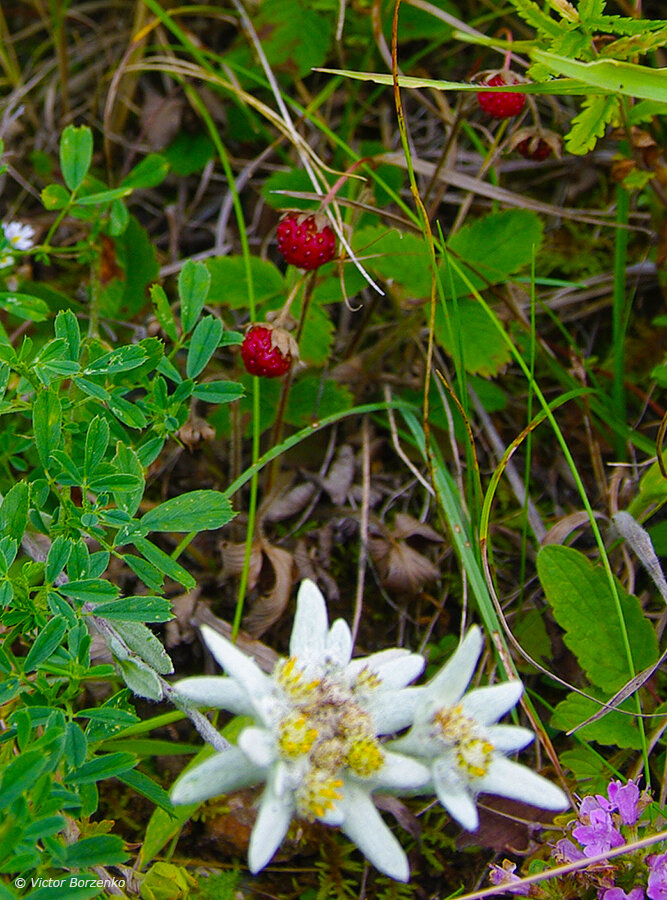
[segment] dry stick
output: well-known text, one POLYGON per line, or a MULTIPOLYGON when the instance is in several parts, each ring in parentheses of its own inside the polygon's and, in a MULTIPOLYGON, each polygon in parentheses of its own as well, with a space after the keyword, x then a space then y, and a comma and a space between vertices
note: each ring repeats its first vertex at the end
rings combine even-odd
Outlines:
POLYGON ((362 422, 362 501, 360 521, 360 537, 357 582, 352 629, 352 643, 354 647, 358 632, 363 606, 363 596, 368 554, 368 534, 370 499, 370 445, 368 421, 368 416, 364 416, 362 422))

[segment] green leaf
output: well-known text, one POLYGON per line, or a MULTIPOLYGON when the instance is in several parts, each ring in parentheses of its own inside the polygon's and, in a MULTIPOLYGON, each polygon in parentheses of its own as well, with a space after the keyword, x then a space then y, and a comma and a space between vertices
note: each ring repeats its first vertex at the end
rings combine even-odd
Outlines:
POLYGON ((164 575, 154 566, 143 558, 128 553, 123 556, 124 563, 133 571, 150 590, 157 592, 162 590, 164 582, 164 575))
MULTIPOLYGON (((123 658, 117 656, 119 670, 128 688, 138 696, 158 702, 163 699, 164 693, 159 677, 153 668, 137 658, 129 658, 126 654, 123 658)), ((112 651, 115 649, 112 641, 112 651)))
POLYGON ((113 392, 108 399, 108 405, 111 412, 124 424, 131 428, 139 430, 145 428, 147 424, 146 416, 138 406, 113 392))
POLYGON ((593 62, 582 62, 553 54, 536 48, 531 55, 538 62, 546 66, 555 73, 579 80, 602 91, 604 96, 611 100, 614 93, 662 102, 667 102, 667 69, 655 69, 631 63, 614 60, 601 60, 593 62))
POLYGON ((61 310, 56 317, 54 325, 55 336, 65 342, 67 357, 70 361, 78 362, 80 353, 81 337, 78 321, 75 314, 70 310, 61 310))
POLYGON ((158 284, 153 284, 150 289, 150 295, 157 320, 169 338, 175 343, 178 339, 178 333, 176 327, 174 315, 172 311, 166 294, 162 286, 158 284))
POLYGON ((215 381, 213 382, 205 382, 194 386, 193 392, 193 396, 198 399, 213 404, 225 404, 240 399, 244 394, 244 388, 240 383, 228 381, 215 381))
POLYGON ((478 301, 466 297, 457 301, 455 305, 450 302, 436 307, 435 322, 435 334, 437 343, 453 357, 457 356, 460 348, 463 353, 463 363, 467 372, 488 377, 495 375, 511 361, 511 350, 485 309, 478 301))
POLYGON ((212 276, 204 263, 188 260, 180 271, 178 281, 178 292, 180 303, 180 314, 183 331, 186 335, 193 329, 198 320, 208 296, 212 276))
POLYGON ((153 153, 148 155, 130 171, 121 183, 121 187, 125 188, 138 189, 150 188, 158 186, 164 179, 167 175, 169 170, 169 164, 163 156, 153 153))
MULTIPOLYGON (((249 289, 245 262, 242 256, 231 255, 207 260, 206 265, 211 275, 211 283, 207 300, 208 306, 223 306, 235 309, 247 310, 249 303, 249 289)), ((260 303, 285 295, 285 287, 284 278, 279 269, 270 261, 252 255, 249 261, 255 302, 260 303)))
POLYGON ((288 73, 290 77, 304 78, 315 67, 323 65, 333 44, 334 32, 334 17, 314 8, 309 0, 263 0, 253 24, 262 37, 262 48, 272 69, 288 73))
POLYGON ((265 180, 261 189, 262 198, 272 207, 282 211, 288 204, 291 209, 316 210, 318 204, 312 200, 303 199, 299 197, 286 196, 283 192, 312 193, 313 185, 308 173, 300 167, 284 171, 278 171, 273 173, 265 180))
POLYGON ((72 191, 76 190, 82 183, 90 167, 93 149, 93 139, 91 129, 87 126, 78 126, 69 125, 64 130, 61 137, 59 150, 61 171, 66 185, 72 191))
MULTIPOLYGON (((60 864, 68 869, 81 868, 103 865, 104 866, 113 866, 124 862, 129 858, 129 854, 125 849, 124 842, 119 836, 106 834, 98 834, 75 842, 66 846, 60 856, 59 860, 60 864)), ((92 881, 100 880, 87 875, 92 881)), ((82 876, 80 880, 85 880, 86 876, 82 876)))
POLYGON ((364 261, 364 266, 373 274, 392 283, 395 289, 398 284, 411 298, 422 299, 429 298, 431 291, 431 260, 429 251, 423 238, 408 232, 402 232, 396 229, 388 229, 383 226, 364 227, 355 232, 353 243, 354 249, 364 261))
POLYGON ((138 490, 143 490, 144 485, 144 481, 143 477, 131 474, 115 473, 92 478, 88 482, 88 487, 95 493, 105 493, 109 492, 118 493, 132 493, 138 490))
POLYGON ((620 106, 618 97, 612 95, 606 96, 593 96, 586 99, 582 105, 582 111, 571 121, 571 128, 566 138, 566 148, 568 152, 577 155, 584 155, 594 148, 597 142, 605 133, 608 124, 618 115, 620 106))
POLYGON ((85 477, 89 479, 103 459, 108 446, 110 433, 108 422, 99 416, 95 416, 90 423, 86 435, 83 470, 85 477))
POLYGON ((606 691, 615 694, 634 674, 652 665, 658 659, 658 648, 655 633, 645 616, 637 598, 626 593, 619 581, 615 580, 635 669, 635 673, 629 672, 625 646, 612 591, 604 569, 595 566, 582 554, 571 548, 547 544, 540 550, 537 561, 538 574, 548 601, 558 622, 565 631, 564 641, 577 658, 591 682, 606 691))
POLYGON ((125 311, 127 316, 132 316, 143 308, 146 302, 148 286, 159 276, 159 265, 156 254, 156 249, 152 238, 134 216, 130 216, 128 224, 119 241, 123 245, 125 260, 125 285, 123 294, 121 299, 120 310, 125 311))
MULTIPOLYGON (((473 287, 479 290, 487 286, 502 283, 523 267, 530 265, 534 254, 540 249, 543 235, 543 226, 538 216, 529 210, 512 209, 489 214, 461 228, 447 241, 447 248, 463 271, 473 287)), ((461 297, 470 293, 470 287, 453 268, 449 273, 447 258, 440 264, 440 275, 445 295, 461 297)))
POLYGON ((126 345, 105 354, 90 362, 84 371, 84 375, 90 375, 109 374, 132 370, 142 365, 147 357, 146 350, 142 346, 138 345, 126 345))
POLYGON ((131 651, 136 654, 154 670, 163 675, 171 674, 174 670, 173 664, 170 658, 158 637, 145 625, 139 622, 123 620, 115 623, 115 629, 131 651))
POLYGON ((63 571, 70 557, 73 545, 71 539, 63 535, 58 535, 53 541, 48 553, 45 568, 45 581, 52 584, 60 573, 63 571))
POLYGON ((70 201, 70 194, 62 185, 56 184, 51 184, 43 188, 40 196, 45 209, 49 211, 53 211, 65 208, 70 201))
MULTIPOLYGON (((643 746, 642 737, 635 723, 633 716, 617 711, 611 711, 596 721, 577 730, 577 735, 581 740, 629 749, 640 750, 643 746)), ((558 704, 552 716, 550 725, 565 732, 576 727, 600 710, 599 705, 578 694, 571 693, 558 704)), ((628 710, 628 702, 621 705, 622 709, 628 710)))
POLYGON ((60 645, 67 628, 67 620, 62 616, 54 616, 39 633, 23 662, 23 668, 26 673, 33 671, 42 663, 48 659, 60 645))
POLYGON ((41 322, 47 319, 49 314, 49 307, 42 299, 23 293, 1 291, 0 294, 0 307, 8 313, 25 320, 37 322, 41 322))
POLYGON ((304 376, 294 383, 290 392, 285 414, 285 420, 290 424, 298 427, 309 424, 318 419, 353 408, 353 397, 349 390, 332 379, 315 374, 304 376))
POLYGON ((142 553, 144 557, 167 577, 181 584, 188 590, 192 590, 196 587, 196 582, 192 575, 177 562, 159 548, 143 537, 134 539, 134 544, 138 551, 142 553))
POLYGON ((206 164, 216 153, 214 145, 209 136, 203 132, 193 133, 186 131, 180 131, 164 153, 173 174, 184 177, 203 171, 206 164))
POLYGON ((208 490, 196 490, 177 496, 159 505, 145 514, 141 520, 142 529, 146 532, 185 532, 217 529, 228 523, 235 515, 229 502, 220 491, 208 490))
POLYGON ((72 580, 60 586, 59 591, 69 598, 82 602, 100 602, 116 598, 120 592, 119 588, 110 582, 97 578, 86 578, 88 579, 72 580))
POLYGON ((188 378, 194 378, 202 372, 208 363, 219 344, 222 336, 223 328, 221 320, 214 316, 208 315, 199 321, 191 337, 186 363, 186 374, 188 378))
POLYGON ((140 622, 149 622, 158 623, 168 621, 174 617, 170 601, 161 597, 141 595, 137 596, 130 596, 114 601, 99 604, 94 607, 94 614, 105 619, 140 622))
POLYGON ((48 759, 40 748, 40 750, 27 750, 12 760, 6 765, 0 786, 0 809, 4 809, 26 790, 33 786, 48 763, 48 759))
POLYGON ((152 779, 138 770, 134 769, 125 773, 118 779, 162 809, 169 813, 173 812, 174 807, 167 792, 158 784, 152 779))
POLYGON ((36 445, 40 459, 44 467, 48 469, 52 453, 59 447, 61 439, 62 413, 60 399, 56 390, 50 388, 37 393, 33 407, 33 425, 36 445))
POLYGON ((12 537, 18 544, 22 539, 27 526, 30 490, 28 485, 24 482, 17 482, 6 494, 0 505, 0 522, 3 536, 12 537))
POLYGON ((134 754, 123 752, 115 752, 96 757, 67 774, 65 778, 65 783, 78 785, 92 783, 116 776, 125 772, 134 767, 138 761, 134 754))

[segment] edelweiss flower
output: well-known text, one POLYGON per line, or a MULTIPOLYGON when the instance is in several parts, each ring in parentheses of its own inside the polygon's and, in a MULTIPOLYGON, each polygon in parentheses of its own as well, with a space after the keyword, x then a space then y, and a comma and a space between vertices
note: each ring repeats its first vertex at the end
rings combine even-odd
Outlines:
POLYGON ((18 222, 12 222, 5 224, 1 224, 4 240, 0 240, 0 268, 5 268, 13 264, 14 260, 11 250, 25 251, 31 249, 33 245, 34 229, 29 225, 24 225, 18 222))
POLYGON ((406 855, 378 812, 370 796, 378 788, 400 791, 416 789, 429 782, 429 769, 421 763, 388 749, 378 738, 410 725, 418 697, 405 688, 423 671, 424 659, 399 648, 351 661, 352 637, 346 622, 337 619, 329 629, 325 601, 314 583, 305 580, 300 587, 288 658, 279 661, 270 677, 226 639, 204 625, 201 632, 212 654, 230 677, 198 677, 181 680, 174 686, 178 693, 196 704, 223 708, 233 713, 253 716, 255 724, 241 731, 237 746, 216 754, 180 777, 172 790, 172 802, 179 804, 196 803, 250 784, 266 783, 249 846, 248 863, 253 874, 265 866, 279 847, 294 816, 339 827, 380 871, 398 880, 408 881, 409 871, 406 855))
POLYGON ((479 823, 475 800, 477 793, 485 792, 519 800, 546 809, 560 810, 567 806, 566 797, 560 789, 527 768, 506 758, 505 754, 520 750, 534 738, 533 733, 525 728, 495 724, 519 701, 523 688, 519 680, 465 692, 473 674, 482 649, 483 640, 479 628, 473 626, 443 669, 425 686, 406 690, 418 698, 413 727, 405 736, 387 744, 391 749, 417 758, 430 768, 432 785, 442 805, 466 829, 475 831, 479 823))

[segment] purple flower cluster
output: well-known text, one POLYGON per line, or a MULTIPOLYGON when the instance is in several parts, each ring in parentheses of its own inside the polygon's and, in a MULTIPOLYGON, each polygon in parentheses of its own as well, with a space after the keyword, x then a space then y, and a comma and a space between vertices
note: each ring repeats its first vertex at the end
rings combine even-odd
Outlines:
POLYGON ((647 862, 649 869, 647 897, 651 900, 667 900, 667 852, 662 854, 647 857, 647 862))

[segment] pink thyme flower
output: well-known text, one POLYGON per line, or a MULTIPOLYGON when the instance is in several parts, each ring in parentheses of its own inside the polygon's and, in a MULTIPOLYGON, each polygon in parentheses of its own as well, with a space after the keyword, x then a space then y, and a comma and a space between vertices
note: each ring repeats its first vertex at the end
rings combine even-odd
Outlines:
POLYGON ((667 900, 667 852, 662 854, 649 856, 646 859, 649 869, 647 897, 651 900, 667 900))
POLYGON ((573 829, 573 837, 583 846, 583 852, 586 857, 591 857, 607 852, 612 848, 622 846, 625 842, 624 838, 615 827, 611 814, 600 807, 591 809, 592 804, 587 805, 589 812, 583 813, 585 801, 592 798, 585 798, 580 815, 584 823, 573 829))
POLYGON ((619 781, 611 781, 608 787, 608 796, 613 808, 618 810, 623 824, 632 826, 638 821, 639 815, 638 803, 639 805, 640 791, 634 781, 630 780, 624 785, 619 781))
POLYGON ((503 862, 502 867, 497 865, 491 865, 491 870, 489 878, 492 884, 505 887, 504 893, 510 893, 525 896, 529 896, 531 886, 518 884, 521 880, 515 873, 516 865, 505 858, 503 862))
POLYGON ((615 888, 608 889, 600 896, 600 900, 644 900, 645 896, 644 889, 641 887, 633 887, 628 894, 621 887, 613 887, 615 888))

